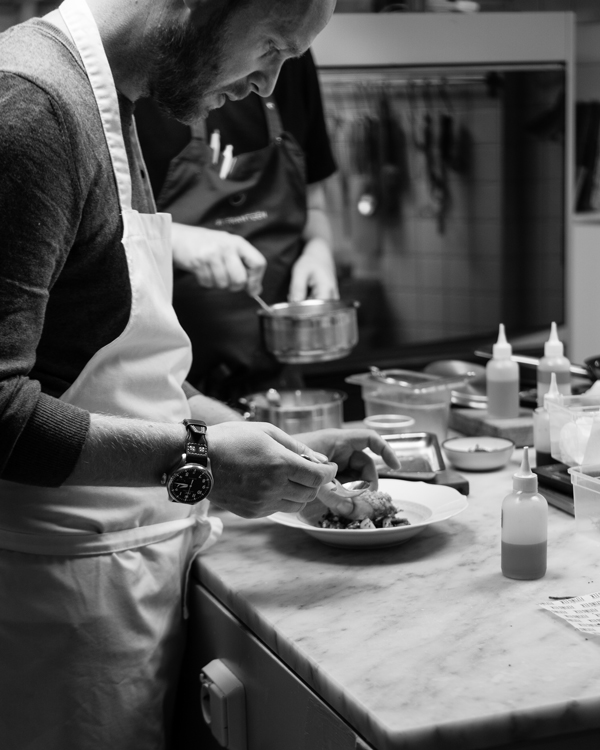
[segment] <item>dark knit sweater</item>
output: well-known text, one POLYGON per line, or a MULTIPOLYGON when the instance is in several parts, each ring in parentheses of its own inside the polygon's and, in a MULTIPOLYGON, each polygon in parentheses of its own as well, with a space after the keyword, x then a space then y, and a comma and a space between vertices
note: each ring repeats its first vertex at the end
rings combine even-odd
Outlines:
MULTIPOLYGON (((15 27, 0 35, 0 478, 44 486, 58 486, 69 476, 81 451, 89 426, 89 413, 59 400, 95 352, 121 334, 129 317, 131 292, 126 260, 121 240, 123 230, 115 181, 95 100, 81 61, 69 39, 45 21, 37 19, 15 27)), ((136 162, 131 145, 133 104, 120 96, 121 121, 133 179, 133 207, 142 212, 155 211, 142 164, 136 162)))

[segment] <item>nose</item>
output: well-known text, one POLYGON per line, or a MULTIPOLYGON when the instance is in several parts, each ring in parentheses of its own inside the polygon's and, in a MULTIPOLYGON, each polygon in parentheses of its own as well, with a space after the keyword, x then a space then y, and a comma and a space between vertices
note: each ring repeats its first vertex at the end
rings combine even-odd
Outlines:
POLYGON ((249 79, 252 89, 262 97, 267 97, 272 95, 282 66, 282 61, 271 65, 264 69, 257 71, 250 75, 249 79))

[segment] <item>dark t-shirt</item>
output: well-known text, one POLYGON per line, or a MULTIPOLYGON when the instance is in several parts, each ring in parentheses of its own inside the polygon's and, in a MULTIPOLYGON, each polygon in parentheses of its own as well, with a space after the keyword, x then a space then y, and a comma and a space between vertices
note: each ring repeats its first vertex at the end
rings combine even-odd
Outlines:
MULTIPOLYGON (((274 91, 274 95, 284 130, 292 134, 303 150, 305 155, 308 184, 320 181, 330 176, 336 168, 325 123, 317 73, 311 53, 307 52, 303 57, 287 60, 283 65, 274 91)), ((154 194, 158 195, 167 173, 169 162, 183 150, 190 140, 190 128, 168 117, 150 100, 142 100, 136 104, 135 115, 138 133, 154 194)), ((227 101, 224 106, 211 112, 206 122, 207 133, 219 129, 222 145, 231 144, 235 154, 251 152, 265 147, 269 143, 263 104, 258 95, 252 94, 242 100, 234 102, 227 101)))

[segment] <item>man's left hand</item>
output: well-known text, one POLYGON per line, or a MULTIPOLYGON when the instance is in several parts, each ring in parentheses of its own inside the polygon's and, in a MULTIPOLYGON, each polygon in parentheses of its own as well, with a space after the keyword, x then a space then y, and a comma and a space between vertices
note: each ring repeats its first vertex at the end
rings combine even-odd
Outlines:
POLYGON ((323 240, 316 238, 306 243, 302 254, 293 266, 288 298, 290 302, 298 302, 309 298, 318 299, 339 299, 339 295, 335 265, 329 247, 323 240))

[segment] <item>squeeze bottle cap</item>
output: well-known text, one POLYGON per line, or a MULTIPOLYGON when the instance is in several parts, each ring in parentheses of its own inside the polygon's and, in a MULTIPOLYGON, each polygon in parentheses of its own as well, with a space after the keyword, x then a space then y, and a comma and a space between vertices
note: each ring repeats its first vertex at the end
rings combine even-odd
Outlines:
POLYGON ((547 358, 553 356, 558 357, 563 356, 564 350, 564 344, 559 340, 557 332, 557 327, 555 322, 552 322, 550 336, 544 345, 544 354, 547 358))
POLYGON ((544 394, 543 398, 544 408, 548 408, 547 407, 548 402, 553 402, 558 403, 562 402, 563 398, 563 394, 561 394, 558 388, 556 376, 556 373, 552 372, 551 375, 551 380, 549 390, 544 394))
POLYGON ((528 451, 528 447, 525 447, 523 453, 523 459, 519 471, 513 475, 513 488, 515 492, 519 492, 536 493, 538 488, 538 477, 531 471, 529 462, 528 451))
POLYGON ((493 346, 493 357, 497 359, 500 358, 504 359, 512 357, 512 347, 506 340, 504 324, 499 324, 499 333, 497 342, 493 346))

